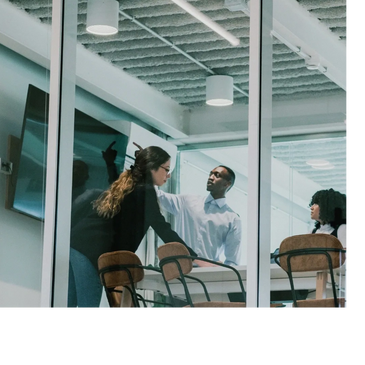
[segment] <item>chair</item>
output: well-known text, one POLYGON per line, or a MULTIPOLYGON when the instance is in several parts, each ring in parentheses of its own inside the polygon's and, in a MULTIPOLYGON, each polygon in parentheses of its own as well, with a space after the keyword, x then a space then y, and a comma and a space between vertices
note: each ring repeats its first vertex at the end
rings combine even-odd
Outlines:
MULTIPOLYGON (((183 286, 186 300, 188 304, 181 309, 186 310, 246 310, 246 294, 240 274, 234 267, 200 257, 189 256, 189 252, 185 246, 178 242, 171 242, 163 245, 158 248, 157 252, 160 262, 160 266, 170 300, 174 303, 174 297, 169 283, 176 279, 181 282, 183 286), (242 296, 242 302, 234 302, 212 301, 206 286, 202 280, 189 275, 193 268, 193 260, 199 260, 203 261, 232 270, 237 277, 237 282, 240 288, 240 293, 242 296), (202 302, 193 302, 189 289, 189 282, 191 285, 191 282, 198 282, 202 287, 206 300, 202 302)), ((274 310, 282 307, 282 304, 272 304, 270 309, 274 310)))
MULTIPOLYGON (((286 271, 290 283, 294 307, 345 307, 345 298, 338 298, 336 291, 336 284, 334 276, 334 269, 341 267, 344 263, 346 258, 345 251, 341 243, 336 237, 326 234, 306 234, 302 235, 297 235, 284 239, 280 245, 279 254, 275 255, 275 260, 278 265, 286 271), (298 272, 309 272, 316 271, 322 274, 324 270, 326 278, 329 271, 331 283, 333 298, 325 298, 297 300, 294 287, 293 273, 298 272)), ((317 277, 321 276, 317 274, 317 277)))
POLYGON ((141 281, 144 277, 144 269, 160 272, 160 269, 149 266, 144 266, 137 255, 133 252, 121 250, 102 254, 99 258, 98 261, 99 274, 101 282, 104 287, 108 301, 110 307, 140 307, 140 302, 142 302, 143 306, 147 308, 147 303, 153 303, 163 305, 170 305, 162 302, 147 299, 137 292, 135 284, 141 281))

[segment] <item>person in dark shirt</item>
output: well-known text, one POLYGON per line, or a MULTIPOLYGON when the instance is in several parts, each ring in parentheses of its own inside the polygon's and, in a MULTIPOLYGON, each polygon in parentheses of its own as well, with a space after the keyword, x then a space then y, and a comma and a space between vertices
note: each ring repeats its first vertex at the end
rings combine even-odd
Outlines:
POLYGON ((176 232, 172 230, 170 225, 165 219, 161 213, 154 185, 161 186, 165 183, 170 176, 170 155, 160 147, 155 146, 151 146, 144 149, 137 156, 134 164, 127 170, 120 174, 117 180, 112 183, 109 189, 102 193, 100 197, 93 203, 93 207, 102 218, 112 219, 113 225, 113 239, 111 251, 126 250, 136 252, 141 242, 149 227, 153 228, 157 234, 165 243, 170 242, 179 242, 183 244, 188 248, 190 255, 197 256, 195 252, 189 248, 176 232))

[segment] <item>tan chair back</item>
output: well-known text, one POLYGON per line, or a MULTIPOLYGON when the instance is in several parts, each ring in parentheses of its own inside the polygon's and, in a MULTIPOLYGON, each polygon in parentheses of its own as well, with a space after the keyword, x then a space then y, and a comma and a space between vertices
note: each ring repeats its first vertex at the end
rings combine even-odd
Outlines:
MULTIPOLYGON (((178 242, 170 242, 172 243, 167 243, 159 247, 157 251, 158 256, 160 261, 167 257, 181 255, 185 255, 189 256, 189 252, 187 248, 182 244, 178 242)), ((167 281, 178 278, 180 276, 178 268, 176 263, 172 262, 163 266, 162 270, 167 281)), ((189 274, 193 267, 192 263, 192 259, 188 259, 180 258, 178 261, 181 267, 183 274, 189 274)))
MULTIPOLYGON (((117 265, 143 265, 137 255, 132 252, 123 250, 121 251, 109 252, 101 255, 98 260, 98 266, 99 270, 112 266, 117 265)), ((104 273, 104 277, 105 283, 106 288, 114 288, 120 286, 125 286, 130 284, 130 280, 128 274, 125 270, 119 269, 115 269, 114 271, 104 273)), ((134 283, 141 281, 144 277, 144 270, 141 268, 127 268, 131 273, 134 283)))
MULTIPOLYGON (((283 240, 280 246, 279 253, 282 254, 289 251, 294 250, 316 248, 327 248, 344 249, 341 243, 335 236, 327 234, 317 234, 308 234, 291 236, 283 240)), ((328 270, 328 262, 326 256, 323 254, 307 254, 305 255, 291 257, 290 261, 292 273, 293 272, 328 270)), ((329 252, 327 253, 331 256, 332 264, 334 269, 342 266, 345 261, 346 257, 344 252, 329 252)), ((287 260, 288 256, 284 255, 280 257, 280 266, 286 271, 288 271, 287 260)))

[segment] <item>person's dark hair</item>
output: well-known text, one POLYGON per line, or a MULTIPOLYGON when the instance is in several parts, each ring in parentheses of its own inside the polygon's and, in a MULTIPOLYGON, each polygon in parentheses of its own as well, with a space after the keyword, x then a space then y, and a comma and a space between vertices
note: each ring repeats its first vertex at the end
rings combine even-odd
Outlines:
POLYGON ((233 186, 235 182, 235 175, 234 171, 230 168, 224 165, 219 165, 219 167, 225 168, 228 173, 229 179, 228 179, 231 183, 231 184, 227 191, 231 189, 233 186))
MULTIPOLYGON (((315 204, 319 205, 319 217, 324 224, 329 223, 332 227, 336 228, 342 224, 346 224, 346 195, 339 192, 331 188, 331 189, 317 191, 313 196, 311 200, 310 205, 311 206, 315 204)), ((320 222, 316 221, 315 226, 318 229, 320 225, 320 222)))

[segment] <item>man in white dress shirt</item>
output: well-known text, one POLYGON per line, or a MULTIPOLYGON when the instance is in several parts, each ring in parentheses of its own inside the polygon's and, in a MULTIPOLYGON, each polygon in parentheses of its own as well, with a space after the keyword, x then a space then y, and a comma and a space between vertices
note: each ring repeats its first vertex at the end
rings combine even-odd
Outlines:
MULTIPOLYGON (((207 189, 210 193, 207 197, 191 195, 181 195, 169 194, 157 189, 157 193, 161 207, 175 216, 175 230, 180 236, 199 256, 216 261, 220 261, 220 255, 224 252, 225 259, 224 263, 230 265, 238 265, 240 257, 241 229, 241 221, 239 216, 227 205, 225 196, 228 190, 233 186, 235 178, 234 172, 228 167, 222 165, 213 169, 209 174, 207 182, 207 189)), ((209 266, 200 261, 200 266, 209 266)))

